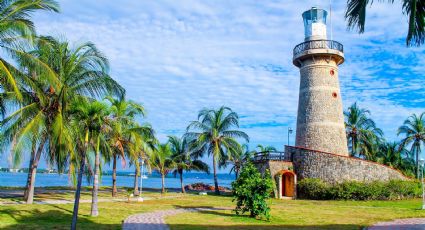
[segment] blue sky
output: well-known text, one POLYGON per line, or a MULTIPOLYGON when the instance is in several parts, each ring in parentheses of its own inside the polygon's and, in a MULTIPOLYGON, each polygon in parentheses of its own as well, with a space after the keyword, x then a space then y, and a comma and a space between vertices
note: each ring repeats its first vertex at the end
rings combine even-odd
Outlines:
MULTIPOLYGON (((111 64, 111 73, 127 90, 128 98, 143 103, 148 112, 147 122, 152 124, 161 140, 166 140, 166 135, 181 135, 190 121, 196 119, 198 111, 204 107, 229 106, 239 114, 241 127, 250 136, 252 148, 258 144, 272 145, 281 150, 287 141, 287 127, 295 128, 298 98, 299 76, 298 69, 292 65, 292 48, 303 41, 304 37, 301 13, 312 6, 329 7, 329 0, 294 1, 290 0, 272 1, 258 1, 254 0, 234 1, 223 0, 205 1, 197 0, 166 1, 104 0, 100 1, 80 0, 61 0, 62 14, 37 13, 34 18, 39 34, 62 36, 74 42, 92 41, 109 57, 111 64)), ((361 106, 370 110, 379 127, 383 129, 388 140, 397 140, 396 129, 409 114, 425 111, 425 93, 424 89, 425 69, 425 48, 406 48, 404 39, 407 31, 407 17, 401 14, 401 4, 388 4, 375 2, 368 10, 366 32, 360 35, 353 31, 347 31, 344 13, 346 1, 333 1, 333 39, 344 44, 346 61, 340 68, 341 91, 345 108, 357 101, 361 106)), ((292 144, 295 135, 290 136, 292 144)))

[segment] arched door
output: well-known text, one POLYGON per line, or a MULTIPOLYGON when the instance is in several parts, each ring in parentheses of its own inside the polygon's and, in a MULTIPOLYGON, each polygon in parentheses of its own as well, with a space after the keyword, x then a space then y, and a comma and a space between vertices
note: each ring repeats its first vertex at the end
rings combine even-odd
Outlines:
POLYGON ((286 172, 282 174, 282 190, 281 192, 282 196, 289 197, 293 197, 294 195, 294 187, 295 189, 294 180, 294 174, 290 172, 286 172))

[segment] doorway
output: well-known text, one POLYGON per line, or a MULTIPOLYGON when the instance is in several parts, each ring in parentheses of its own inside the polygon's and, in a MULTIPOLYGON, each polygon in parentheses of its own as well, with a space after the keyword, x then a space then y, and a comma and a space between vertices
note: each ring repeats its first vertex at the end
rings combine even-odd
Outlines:
POLYGON ((287 171, 289 172, 284 172, 282 175, 282 188, 281 195, 284 197, 292 197, 294 196, 295 180, 295 176, 293 172, 291 172, 287 171))

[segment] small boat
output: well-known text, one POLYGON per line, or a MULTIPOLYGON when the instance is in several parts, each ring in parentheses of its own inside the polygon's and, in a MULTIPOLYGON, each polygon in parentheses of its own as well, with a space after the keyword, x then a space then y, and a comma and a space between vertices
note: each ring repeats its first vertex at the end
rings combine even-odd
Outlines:
POLYGON ((149 178, 145 175, 142 175, 141 178, 143 179, 147 179, 149 178))

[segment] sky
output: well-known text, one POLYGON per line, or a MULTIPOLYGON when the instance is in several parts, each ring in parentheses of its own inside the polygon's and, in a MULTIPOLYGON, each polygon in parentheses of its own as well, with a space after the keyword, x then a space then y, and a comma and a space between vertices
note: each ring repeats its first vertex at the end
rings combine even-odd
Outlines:
MULTIPOLYGON (((272 145, 281 151, 287 143, 288 127, 295 128, 298 101, 299 71, 292 63, 292 49, 304 40, 304 31, 301 13, 313 6, 329 9, 329 0, 282 0, 278 1, 236 0, 182 0, 176 1, 146 0, 142 1, 130 0, 104 0, 100 1, 86 0, 60 0, 61 13, 36 13, 33 18, 39 34, 63 37, 76 44, 92 40, 111 62, 111 74, 127 91, 127 97, 144 105, 148 112, 147 118, 140 121, 151 123, 161 141, 165 141, 168 135, 182 135, 190 121, 196 120, 199 110, 203 108, 217 108, 223 105, 230 107, 240 115, 240 128, 250 136, 250 147, 254 148, 257 144, 272 145)), ((371 111, 371 116, 384 132, 387 140, 398 141, 396 130, 409 115, 425 111, 424 83, 425 77, 425 46, 408 48, 404 45, 407 31, 407 17, 402 14, 401 3, 390 4, 374 2, 374 6, 368 8, 365 34, 348 31, 344 15, 346 1, 333 1, 332 8, 333 39, 344 44, 345 63, 340 66, 339 73, 344 109, 355 102, 371 111)), ((294 132, 290 136, 290 144, 294 144, 294 132)), ((331 29, 328 24, 328 35, 331 29)))

